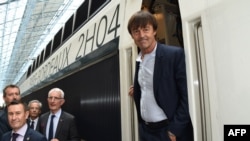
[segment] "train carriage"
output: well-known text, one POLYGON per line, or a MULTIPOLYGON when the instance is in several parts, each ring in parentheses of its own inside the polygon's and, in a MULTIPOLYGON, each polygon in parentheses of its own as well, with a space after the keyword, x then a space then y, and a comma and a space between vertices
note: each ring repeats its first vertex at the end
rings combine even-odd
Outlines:
MULTIPOLYGON (((47 104, 47 95, 49 90, 54 87, 58 87, 64 90, 66 102, 62 109, 75 115, 78 128, 83 141, 139 141, 138 137, 136 113, 132 98, 128 94, 129 86, 133 84, 135 60, 138 50, 127 30, 127 22, 132 14, 142 9, 152 12, 155 16, 159 24, 157 39, 161 43, 183 47, 185 51, 187 72, 189 106, 191 118, 193 124, 195 141, 222 141, 224 137, 224 124, 249 124, 250 115, 245 108, 250 106, 248 101, 250 97, 248 85, 250 68, 248 64, 249 57, 248 53, 250 49, 248 39, 250 16, 249 1, 245 0, 238 1, 230 0, 194 0, 188 1, 178 0, 85 0, 75 13, 71 16, 65 24, 51 40, 18 83, 21 89, 23 100, 37 99, 47 104)), ((48 111, 48 106, 44 103, 43 112, 48 111)))

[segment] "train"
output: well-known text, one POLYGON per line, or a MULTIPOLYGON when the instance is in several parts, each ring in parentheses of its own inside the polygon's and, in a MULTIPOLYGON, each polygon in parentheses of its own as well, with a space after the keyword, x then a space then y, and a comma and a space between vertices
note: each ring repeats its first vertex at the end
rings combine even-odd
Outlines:
POLYGON ((65 103, 62 108, 76 117, 77 127, 83 141, 139 141, 138 134, 138 126, 135 106, 132 99, 128 94, 129 88, 133 83, 135 59, 139 51, 127 30, 127 23, 132 14, 140 10, 148 10, 154 14, 159 24, 156 37, 159 42, 184 48, 185 54, 187 75, 189 110, 194 130, 194 141, 224 141, 224 125, 245 125, 250 124, 250 115, 247 109, 250 105, 250 93, 248 80, 250 80, 249 53, 250 11, 248 7, 250 1, 246 0, 237 1, 233 0, 122 0, 85 0, 44 48, 18 83, 22 93, 22 100, 27 101, 38 98, 43 104, 42 112, 48 111, 47 100, 48 91, 52 88, 59 87, 65 92, 65 103))

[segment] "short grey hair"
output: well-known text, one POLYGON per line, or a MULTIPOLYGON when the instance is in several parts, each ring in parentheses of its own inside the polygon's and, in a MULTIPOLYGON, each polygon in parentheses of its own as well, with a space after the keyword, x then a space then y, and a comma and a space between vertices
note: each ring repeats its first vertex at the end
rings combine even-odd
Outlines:
POLYGON ((38 103, 38 104, 41 110, 42 106, 42 103, 38 100, 31 100, 28 104, 28 108, 30 108, 31 103, 38 103))
POLYGON ((61 96, 61 98, 64 98, 64 93, 62 89, 58 88, 54 88, 50 90, 48 94, 49 97, 50 93, 55 92, 59 92, 61 96))

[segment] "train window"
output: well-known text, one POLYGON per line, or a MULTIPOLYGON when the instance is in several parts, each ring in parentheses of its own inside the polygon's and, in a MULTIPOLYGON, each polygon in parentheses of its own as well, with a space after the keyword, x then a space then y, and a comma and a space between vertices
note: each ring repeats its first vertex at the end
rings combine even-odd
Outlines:
POLYGON ((34 59, 32 67, 32 72, 34 72, 36 68, 35 65, 36 67, 36 61, 34 59))
POLYGON ((173 5, 168 2, 163 3, 165 4, 159 6, 159 5, 156 4, 153 8, 154 14, 158 22, 157 36, 157 40, 162 43, 165 44, 179 46, 183 47, 182 36, 182 29, 180 17, 179 13, 179 9, 178 5, 173 5))
POLYGON ((36 67, 37 69, 40 65, 40 56, 42 55, 38 55, 36 61, 36 67))
POLYGON ((72 33, 73 29, 73 23, 74 15, 72 15, 67 21, 65 24, 64 28, 63 37, 63 43, 65 39, 66 40, 72 33))
POLYGON ((74 31, 77 29, 87 20, 88 16, 88 9, 89 1, 84 1, 81 6, 77 9, 75 20, 74 31))
POLYGON ((43 49, 40 55, 39 64, 42 64, 44 60, 44 51, 43 49))
POLYGON ((52 41, 51 41, 47 44, 45 52, 44 59, 45 60, 50 56, 51 52, 51 47, 52 41))
POLYGON ((94 14, 106 1, 109 1, 107 0, 92 0, 91 5, 90 11, 90 15, 94 14))
POLYGON ((30 65, 27 72, 27 77, 29 77, 32 72, 32 65, 30 65))
POLYGON ((56 34, 54 37, 53 42, 52 53, 61 45, 62 37, 62 27, 56 34))

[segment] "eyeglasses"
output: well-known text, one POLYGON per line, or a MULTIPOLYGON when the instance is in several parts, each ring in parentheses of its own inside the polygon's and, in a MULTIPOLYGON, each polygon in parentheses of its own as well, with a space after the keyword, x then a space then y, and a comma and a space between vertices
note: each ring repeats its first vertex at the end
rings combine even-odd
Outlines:
POLYGON ((48 100, 52 101, 54 99, 56 101, 58 101, 64 98, 54 97, 48 97, 48 100))

